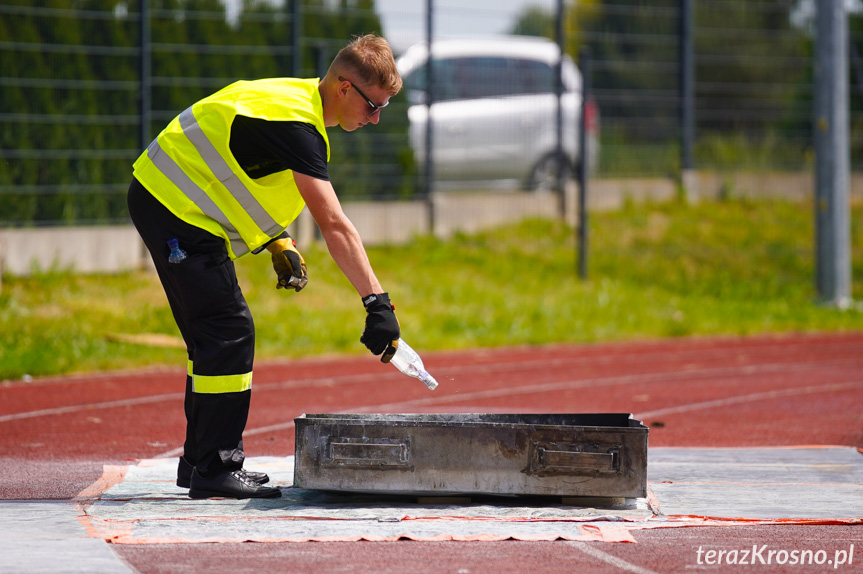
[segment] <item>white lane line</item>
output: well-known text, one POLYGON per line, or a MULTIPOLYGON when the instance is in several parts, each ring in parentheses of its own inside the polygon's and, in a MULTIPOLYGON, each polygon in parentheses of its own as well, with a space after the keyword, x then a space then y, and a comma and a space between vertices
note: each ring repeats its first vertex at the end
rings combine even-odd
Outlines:
POLYGON ((573 541, 569 541, 565 543, 582 552, 618 568, 618 569, 636 574, 659 574, 654 571, 634 564, 599 550, 595 545, 591 543, 573 541))
MULTIPOLYGON (((860 363, 860 359, 848 357, 820 362, 828 354, 844 354, 849 351, 856 355, 859 346, 855 340, 816 337, 811 342, 805 339, 793 339, 789 342, 780 336, 752 339, 756 345, 753 349, 736 344, 740 338, 733 336, 716 336, 712 346, 688 345, 672 349, 662 344, 662 340, 627 343, 609 343, 607 349, 597 354, 566 356, 561 358, 549 357, 524 361, 506 362, 508 354, 494 348, 477 350, 477 356, 500 358, 496 363, 457 366, 459 372, 510 371, 513 365, 523 365, 527 368, 557 366, 573 363, 585 363, 591 365, 613 364, 618 365, 635 363, 643 365, 655 362, 668 363, 668 357, 675 357, 677 364, 684 363, 687 356, 694 355, 699 362, 706 357, 725 356, 729 353, 743 354, 748 360, 751 355, 768 355, 779 351, 784 356, 793 356, 798 350, 810 352, 819 365, 835 364, 849 362, 860 363), (619 349, 625 349, 627 353, 621 353, 619 349)), ((35 378, 28 386, 64 383, 87 383, 124 377, 133 377, 167 375, 185 376, 185 368, 163 367, 131 368, 114 371, 55 375, 35 378)), ((539 350, 547 353, 558 349, 569 352, 572 348, 582 346, 576 343, 564 343, 538 346, 539 350)), ((295 366, 297 361, 287 360, 267 360, 269 366, 295 366)), ((583 344, 587 352, 600 343, 583 344)), ((527 346, 515 346, 515 352, 531 348, 527 346)), ((301 365, 313 360, 299 359, 301 365)), ((19 382, 13 378, 0 383, 19 382)), ((442 356, 453 351, 439 351, 442 356)), ((810 360, 801 364, 812 364, 810 360)), ((710 338, 703 341, 710 344, 710 338)))
POLYGON ((634 417, 642 420, 672 414, 712 408, 718 408, 732 405, 773 399, 783 397, 840 391, 863 386, 863 380, 850 382, 824 385, 814 385, 756 393, 701 402, 693 403, 634 414, 634 417))
MULTIPOLYGON (((527 393, 560 390, 579 387, 624 384, 631 382, 647 382, 655 378, 667 380, 683 373, 655 373, 644 375, 628 375, 576 381, 569 380, 537 385, 526 385, 501 389, 414 400, 403 403, 392 403, 396 405, 420 405, 453 402, 459 402, 464 399, 507 396, 511 394, 523 394, 527 393)), ((0 416, 0 422, 68 413, 91 409, 98 409, 118 407, 183 398, 181 392, 154 396, 52 408, 0 416)), ((256 393, 274 391, 300 387, 329 387, 339 384, 355 384, 379 381, 383 378, 392 379, 404 376, 394 371, 386 374, 348 375, 316 379, 290 380, 279 383, 264 384, 253 387, 256 393)), ((706 371, 693 371, 686 373, 689 377, 706 371)), ((389 405, 375 405, 375 408, 382 408, 389 405)))
MULTIPOLYGON (((407 406, 422 406, 464 402, 470 400, 507 397, 517 395, 530 394, 590 387, 600 387, 622 385, 637 383, 667 382, 680 379, 686 380, 727 375, 744 375, 763 374, 767 372, 783 372, 773 366, 769 366, 765 368, 741 370, 732 368, 682 372, 639 374, 579 380, 569 380, 494 389, 418 399, 410 401, 376 405, 362 408, 385 409, 407 406)), ((803 387, 803 389, 821 389, 827 391, 838 390, 859 385, 859 382, 803 387)), ((798 388, 760 393, 757 395, 768 395, 775 393, 782 397, 784 392, 793 394, 798 388)), ((744 402, 751 400, 752 395, 746 395, 744 402)), ((738 399, 736 398, 723 399, 733 401, 738 399)), ((672 407, 675 409, 684 407, 672 407)))
MULTIPOLYGON (((678 378, 701 377, 716 377, 726 375, 747 375, 761 373, 786 372, 796 373, 813 370, 821 372, 831 368, 841 368, 854 366, 863 367, 863 361, 855 358, 814 363, 807 361, 792 363, 771 363, 738 365, 704 368, 687 368, 683 370, 661 371, 650 373, 637 373, 589 380, 585 382, 613 380, 622 377, 650 377, 661 376, 678 378)), ((552 367, 576 369, 580 360, 576 358, 564 359, 532 360, 515 363, 469 364, 435 368, 434 373, 439 379, 446 380, 452 376, 464 377, 465 375, 503 373, 514 376, 523 371, 534 372, 548 372, 552 367)), ((308 386, 330 386, 342 383, 357 383, 402 377, 395 370, 385 372, 368 373, 360 375, 344 375, 332 377, 295 379, 272 383, 263 383, 255 389, 262 390, 286 389, 308 386)), ((624 359, 613 363, 618 366, 631 362, 624 359)), ((637 361, 642 368, 649 364, 645 361, 637 361)), ((659 361, 661 365, 667 366, 667 361, 659 361)), ((588 367, 596 366, 593 362, 588 367)))
MULTIPOLYGON (((691 404, 634 414, 635 419, 642 420, 679 412, 691 411, 795 395, 837 391, 858 387, 863 383, 857 381, 846 383, 818 386, 817 385, 759 393, 691 404)), ((352 408, 348 410, 336 411, 343 413, 397 412, 406 409, 480 398, 497 397, 523 393, 543 389, 546 385, 531 386, 497 391, 485 391, 461 394, 456 396, 435 397, 352 408)), ((294 428, 294 420, 245 430, 242 436, 246 437, 271 432, 288 430, 294 428)), ((154 458, 160 458, 177 456, 183 452, 182 446, 154 456, 154 458)), ((572 388, 578 386, 577 381, 550 384, 556 387, 572 388)), ((612 384, 621 384, 619 381, 612 384)))
POLYGON ((0 416, 0 423, 16 420, 46 416, 50 416, 94 409, 105 409, 153 403, 170 400, 181 400, 185 397, 183 393, 166 394, 104 402, 100 403, 92 403, 39 410, 0 416))
MULTIPOLYGON (((454 403, 470 400, 493 398, 580 388, 621 385, 633 383, 668 382, 681 379, 688 380, 710 377, 751 375, 791 371, 796 372, 810 368, 823 371, 826 366, 807 363, 792 364, 791 363, 724 367, 709 369, 635 374, 579 380, 570 380, 539 384, 533 384, 450 395, 382 405, 373 405, 375 409, 454 403)), ((53 408, 0 416, 0 423, 30 418, 63 414, 93 409, 103 409, 138 405, 170 400, 182 399, 183 393, 172 393, 153 396, 53 408)), ((341 383, 358 383, 373 380, 378 381, 382 378, 401 377, 398 373, 385 374, 347 375, 322 379, 289 380, 280 383, 262 384, 255 388, 258 393, 298 387, 327 387, 341 383)), ((685 406, 639 414, 638 417, 659 416, 655 413, 666 414, 674 409, 688 410, 685 406)), ((769 393, 796 392, 792 389, 784 391, 773 391, 769 393)), ((834 390, 828 384, 821 389, 834 390)), ((721 400, 734 401, 741 398, 730 398, 721 400)), ((752 399, 745 398, 740 402, 747 402, 752 399)))

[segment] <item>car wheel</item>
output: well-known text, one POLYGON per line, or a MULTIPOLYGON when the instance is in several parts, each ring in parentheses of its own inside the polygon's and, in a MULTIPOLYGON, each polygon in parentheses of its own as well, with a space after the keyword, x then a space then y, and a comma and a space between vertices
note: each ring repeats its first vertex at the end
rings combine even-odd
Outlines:
MULTIPOLYGON (((528 189, 539 192, 544 191, 557 191, 558 172, 560 164, 560 157, 556 154, 549 154, 541 159, 535 166, 531 174, 528 184, 528 189)), ((572 177, 572 169, 568 161, 564 160, 563 171, 564 180, 572 177)))

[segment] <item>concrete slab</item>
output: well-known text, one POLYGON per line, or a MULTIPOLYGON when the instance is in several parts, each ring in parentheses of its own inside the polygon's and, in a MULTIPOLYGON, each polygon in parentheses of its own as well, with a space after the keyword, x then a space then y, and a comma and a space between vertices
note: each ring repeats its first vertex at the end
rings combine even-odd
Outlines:
POLYGON ((44 573, 49 574, 82 573, 128 574, 134 571, 118 558, 103 540, 90 537, 78 519, 78 512, 74 504, 67 501, 5 501, 0 504, 0 573, 19 574, 23 572, 30 574, 44 573))
POLYGON ((797 448, 720 448, 716 449, 658 448, 649 450, 648 479, 651 489, 658 500, 661 512, 666 515, 711 517, 729 519, 778 519, 785 520, 810 519, 863 520, 863 455, 851 447, 801 447, 797 448))

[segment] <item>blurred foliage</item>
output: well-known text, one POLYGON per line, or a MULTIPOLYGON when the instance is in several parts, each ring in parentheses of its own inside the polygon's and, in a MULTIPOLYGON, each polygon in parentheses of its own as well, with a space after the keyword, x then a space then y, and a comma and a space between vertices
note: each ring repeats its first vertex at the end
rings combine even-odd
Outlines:
MULTIPOLYGON (((0 221, 10 224, 113 222, 127 219, 125 191, 131 178, 131 165, 143 148, 139 119, 140 13, 138 0, 11 0, 0 7, 0 108, 5 116, 0 145, 0 221)), ((243 0, 241 10, 230 14, 222 0, 148 0, 150 17, 152 105, 148 142, 178 113, 200 99, 237 80, 296 75, 311 78, 323 73, 336 52, 356 35, 382 31, 373 0, 349 1, 303 0, 299 70, 293 70, 290 8, 265 0, 243 0)), ((403 195, 412 184, 415 172, 407 138, 407 119, 400 96, 383 115, 381 122, 347 138, 337 127, 329 130, 332 149, 331 180, 347 196, 373 197, 403 195)))

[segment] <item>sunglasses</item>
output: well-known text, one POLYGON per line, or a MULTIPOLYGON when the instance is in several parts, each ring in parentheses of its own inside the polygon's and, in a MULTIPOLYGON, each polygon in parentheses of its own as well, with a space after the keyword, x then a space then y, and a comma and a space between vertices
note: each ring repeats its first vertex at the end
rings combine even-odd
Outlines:
POLYGON ((366 102, 371 108, 371 112, 367 114, 368 119, 369 118, 382 109, 389 105, 389 101, 382 105, 378 105, 373 102, 356 86, 354 82, 343 77, 339 76, 339 81, 348 81, 355 90, 366 102))

